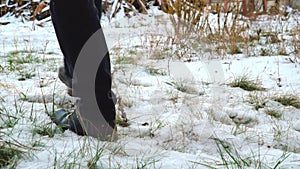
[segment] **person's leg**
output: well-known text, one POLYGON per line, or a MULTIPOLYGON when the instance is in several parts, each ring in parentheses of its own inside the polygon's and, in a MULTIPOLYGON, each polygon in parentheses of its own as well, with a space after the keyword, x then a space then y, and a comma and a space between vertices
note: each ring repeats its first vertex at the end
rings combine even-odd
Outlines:
POLYGON ((103 115, 106 121, 113 127, 115 126, 114 122, 116 114, 115 113, 115 102, 114 104, 115 99, 113 94, 111 90, 111 79, 112 81, 109 53, 107 53, 103 59, 97 72, 97 75, 95 83, 95 87, 96 97, 99 108, 103 115))
MULTIPOLYGON (((62 51, 64 55, 66 74, 70 74, 70 78, 73 78, 73 73, 76 63, 77 58, 83 46, 86 42, 96 31, 100 29, 99 12, 95 5, 95 0, 78 0, 75 2, 71 0, 51 0, 51 14, 53 23, 58 40, 62 51)), ((108 52, 103 59, 98 69, 97 74, 95 81, 95 88, 97 103, 100 110, 103 116, 108 123, 112 126, 114 126, 115 114, 115 108, 113 100, 111 96, 111 79, 110 66, 109 55, 108 52)), ((87 103, 89 101, 85 99, 83 102, 87 103)), ((104 40, 103 44, 107 45, 104 40)), ((79 112, 82 113, 87 113, 85 112, 79 112)))
POLYGON ((78 0, 75 2, 71 0, 52 0, 50 5, 51 9, 51 14, 53 23, 58 40, 61 49, 64 55, 64 62, 67 74, 72 78, 75 64, 78 56, 83 46, 88 39, 100 28, 100 24, 98 14, 98 10, 95 8, 94 1, 90 0, 78 0))
MULTIPOLYGON (((60 67, 59 69, 58 76, 61 81, 69 88, 68 90, 68 94, 72 96, 72 73, 70 73, 70 70, 72 70, 74 66, 73 65, 72 60, 73 56, 67 53, 71 53, 66 49, 65 45, 63 36, 59 23, 58 19, 60 19, 56 16, 56 12, 54 11, 52 11, 52 16, 54 20, 53 23, 57 31, 55 32, 59 35, 56 37, 60 38, 59 42, 62 47, 61 49, 65 56, 64 59, 64 66, 60 67)), ((98 12, 99 19, 101 18, 101 14, 102 0, 94 0, 94 2, 98 12)))
POLYGON ((102 10, 102 0, 94 0, 96 7, 98 11, 99 20, 100 18, 101 20, 102 10))

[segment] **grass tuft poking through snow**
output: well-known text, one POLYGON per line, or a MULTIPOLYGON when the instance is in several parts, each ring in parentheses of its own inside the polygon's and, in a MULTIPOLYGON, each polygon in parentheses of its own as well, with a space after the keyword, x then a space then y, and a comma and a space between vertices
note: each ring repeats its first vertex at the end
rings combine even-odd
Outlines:
POLYGON ((260 108, 264 108, 266 104, 267 100, 267 98, 256 93, 250 93, 249 95, 249 99, 248 97, 247 102, 248 102, 253 105, 254 105, 255 110, 259 110, 260 108))
POLYGON ((240 76, 242 77, 237 78, 232 82, 229 84, 231 87, 238 87, 243 89, 247 91, 263 91, 266 89, 262 87, 255 83, 254 81, 250 80, 245 76, 240 76))
POLYGON ((0 168, 4 167, 11 168, 16 168, 18 162, 21 158, 26 156, 27 150, 28 152, 31 148, 26 146, 11 138, 9 139, 11 140, 6 140, 7 136, 8 137, 10 136, 6 133, 0 131, 0 168))
POLYGON ((22 152, 18 149, 13 148, 9 147, 5 147, 5 145, 1 145, 0 148, 0 167, 4 167, 9 165, 11 166, 15 166, 16 163, 22 152))
POLYGON ((276 96, 272 98, 273 100, 278 102, 285 106, 292 106, 298 109, 300 109, 300 100, 299 96, 294 95, 290 94, 286 94, 288 95, 276 96))

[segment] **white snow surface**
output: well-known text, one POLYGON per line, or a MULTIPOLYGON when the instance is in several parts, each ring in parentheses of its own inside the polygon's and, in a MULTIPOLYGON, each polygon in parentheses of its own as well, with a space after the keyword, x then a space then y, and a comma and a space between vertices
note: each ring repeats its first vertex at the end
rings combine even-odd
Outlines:
MULTIPOLYGON (((51 21, 34 22, 25 22, 9 17, 1 19, 12 23, 0 27, 0 60, 1 68, 9 67, 14 70, 8 71, 0 71, 0 125, 5 123, 8 114, 19 118, 15 126, 0 129, 2 140, 16 140, 20 143, 33 148, 24 150, 25 154, 17 163, 16 168, 25 169, 37 168, 41 169, 54 168, 86 168, 91 160, 100 152, 100 158, 96 163, 96 168, 161 168, 165 169, 186 168, 205 168, 209 166, 217 168, 225 168, 218 147, 219 139, 238 160, 244 159, 251 169, 260 165, 264 168, 274 167, 284 155, 289 155, 278 167, 283 168, 300 168, 300 110, 268 99, 265 107, 257 110, 248 101, 251 94, 261 98, 283 94, 291 94, 300 95, 300 71, 299 56, 294 56, 299 61, 294 63, 290 61, 291 56, 247 56, 242 54, 225 57, 213 56, 209 58, 202 56, 202 52, 194 54, 198 59, 189 62, 171 57, 166 53, 158 54, 167 46, 166 42, 174 33, 168 16, 155 8, 147 15, 138 14, 130 18, 119 17, 108 22, 104 15, 102 24, 111 56, 113 79, 113 90, 121 99, 131 126, 125 127, 118 126, 118 135, 119 139, 115 142, 103 142, 91 137, 77 135, 69 131, 62 133, 58 132, 52 137, 34 134, 33 130, 39 126, 49 125, 56 128, 44 111, 71 106, 76 100, 67 95, 65 86, 57 78, 58 67, 63 65, 63 57, 59 47, 51 21), (7 54, 16 51, 31 51, 33 56, 43 61, 19 64, 21 71, 10 67, 7 54), (233 88, 228 85, 234 79, 243 75, 248 77, 265 88, 265 91, 249 92, 239 88, 233 88), (283 115, 279 118, 275 118, 267 114, 266 110, 275 110, 283 115), (22 72, 30 72, 35 75, 31 78, 21 81, 22 72), (177 85, 185 88, 185 92, 179 91, 177 85)), ((276 22, 271 19, 270 24, 257 22, 257 24, 266 25, 267 29, 275 28, 276 22)), ((292 28, 298 24, 291 17, 287 25, 292 28)), ((299 11, 294 18, 299 21, 299 11)), ((227 159, 231 160, 221 147, 227 159)), ((23 57, 29 53, 21 52, 23 57)), ((204 42, 199 42, 200 48, 204 42)))

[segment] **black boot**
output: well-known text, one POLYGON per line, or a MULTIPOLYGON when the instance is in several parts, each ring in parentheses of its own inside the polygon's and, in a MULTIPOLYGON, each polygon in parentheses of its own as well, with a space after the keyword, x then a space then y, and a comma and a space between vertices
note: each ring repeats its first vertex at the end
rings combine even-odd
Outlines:
POLYGON ((51 119, 56 125, 61 127, 64 131, 68 129, 77 134, 82 136, 86 134, 81 125, 75 111, 73 112, 69 112, 63 109, 56 111, 51 115, 51 119))

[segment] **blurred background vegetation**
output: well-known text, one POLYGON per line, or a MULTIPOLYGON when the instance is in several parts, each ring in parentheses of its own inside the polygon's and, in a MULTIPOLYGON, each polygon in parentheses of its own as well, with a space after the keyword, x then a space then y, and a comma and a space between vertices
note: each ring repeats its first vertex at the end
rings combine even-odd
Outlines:
MULTIPOLYGON (((276 14, 280 13, 280 6, 289 6, 300 9, 300 1, 294 0, 102 0, 102 10, 110 19, 116 16, 117 13, 123 11, 125 16, 130 17, 137 13, 147 14, 147 10, 152 6, 159 6, 159 8, 165 12, 173 15, 174 14, 186 21, 196 24, 204 11, 204 8, 210 12, 215 13, 226 12, 224 13, 237 12, 246 16, 250 16, 262 14, 276 14)), ((50 0, 0 0, 0 17, 7 16, 23 17, 26 20, 32 20, 36 19, 40 20, 50 16, 48 3, 49 4, 50 0)), ((99 1, 101 0, 94 0, 99 1)))

